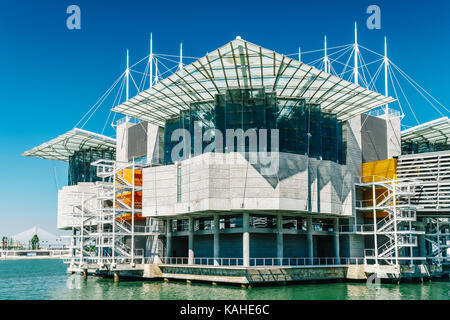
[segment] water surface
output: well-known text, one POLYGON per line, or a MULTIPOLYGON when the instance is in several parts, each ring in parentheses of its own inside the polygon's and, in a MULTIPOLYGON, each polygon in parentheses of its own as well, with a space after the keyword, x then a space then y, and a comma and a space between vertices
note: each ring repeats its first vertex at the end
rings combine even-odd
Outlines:
POLYGON ((65 266, 61 260, 16 260, 0 261, 0 300, 15 299, 31 299, 35 300, 50 299, 118 299, 122 300, 133 299, 139 300, 204 299, 215 299, 230 300, 234 299, 303 300, 315 299, 336 300, 354 300, 361 299, 372 300, 385 299, 389 300, 408 299, 433 300, 450 300, 450 281, 437 281, 421 283, 384 284, 368 286, 364 283, 328 283, 308 284, 242 289, 238 287, 220 286, 214 287, 208 284, 197 284, 187 285, 182 282, 177 282, 125 281, 115 283, 110 279, 90 277, 85 281, 78 275, 67 275, 65 266))

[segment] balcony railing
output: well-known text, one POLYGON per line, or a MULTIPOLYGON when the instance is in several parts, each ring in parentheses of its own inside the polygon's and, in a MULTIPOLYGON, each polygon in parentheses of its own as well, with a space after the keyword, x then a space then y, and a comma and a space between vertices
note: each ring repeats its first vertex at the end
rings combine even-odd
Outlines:
MULTIPOLYGON (((294 267, 309 266, 336 266, 359 265, 364 263, 364 258, 361 257, 351 258, 321 257, 313 258, 303 258, 294 257, 290 258, 249 258, 249 266, 255 267, 278 266, 290 266, 294 267)), ((193 259, 193 264, 189 264, 189 258, 185 257, 166 257, 161 258, 162 264, 175 265, 211 266, 218 266, 235 267, 244 266, 244 258, 221 258, 197 257, 193 259)))

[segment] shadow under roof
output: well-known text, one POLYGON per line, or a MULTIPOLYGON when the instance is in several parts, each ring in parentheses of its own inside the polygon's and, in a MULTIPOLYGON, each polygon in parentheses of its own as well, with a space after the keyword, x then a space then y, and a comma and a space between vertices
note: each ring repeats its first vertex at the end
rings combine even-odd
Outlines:
POLYGON ((22 156, 53 160, 68 161, 70 156, 76 151, 92 149, 101 150, 109 150, 114 151, 116 147, 116 139, 99 134, 81 129, 75 128, 74 129, 36 147, 23 153, 22 156))
POLYGON ((304 98, 307 102, 320 104, 323 111, 336 114, 339 119, 344 121, 378 107, 396 101, 394 99, 375 92, 273 51, 240 39, 236 39, 217 49, 159 82, 152 87, 144 91, 113 109, 113 111, 152 123, 163 127, 167 119, 179 114, 179 110, 187 110, 192 102, 205 101, 213 101, 216 94, 232 88, 263 88, 270 93, 276 91, 278 97, 293 98, 304 98))

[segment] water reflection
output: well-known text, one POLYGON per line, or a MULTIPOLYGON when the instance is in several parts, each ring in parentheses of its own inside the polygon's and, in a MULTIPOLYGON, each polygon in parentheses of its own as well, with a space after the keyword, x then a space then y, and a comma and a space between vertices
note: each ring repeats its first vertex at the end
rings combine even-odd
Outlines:
POLYGON ((330 283, 304 284, 283 286, 259 287, 244 290, 239 287, 225 286, 213 286, 209 284, 187 284, 183 282, 156 282, 124 281, 116 283, 109 279, 90 277, 85 281, 79 275, 72 275, 67 277, 65 285, 57 288, 49 298, 54 299, 96 299, 107 300, 111 299, 122 300, 187 300, 211 299, 226 300, 240 299, 245 300, 261 299, 276 300, 348 300, 381 300, 420 299, 449 299, 450 281, 439 281, 420 283, 413 283, 370 285, 363 283, 330 283))

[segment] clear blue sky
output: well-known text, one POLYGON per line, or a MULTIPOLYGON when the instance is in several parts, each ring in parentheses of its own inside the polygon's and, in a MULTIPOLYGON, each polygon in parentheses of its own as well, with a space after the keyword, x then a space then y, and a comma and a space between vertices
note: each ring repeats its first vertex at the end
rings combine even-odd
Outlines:
MULTIPOLYGON (((129 47, 132 61, 147 55, 149 33, 153 31, 155 52, 177 54, 179 43, 183 41, 185 55, 202 56, 240 35, 244 39, 285 54, 297 52, 299 45, 305 50, 322 48, 324 34, 328 36, 330 46, 353 43, 353 22, 358 21, 360 42, 365 46, 382 52, 384 35, 389 37, 389 56, 445 105, 450 107, 450 92, 446 78, 450 71, 449 13, 450 2, 446 0, 371 1, 361 0, 333 1, 243 1, 155 1, 133 0, 129 1, 83 0, 3 0, 0 5, 0 57, 2 73, 0 80, 1 103, 3 114, 0 137, 1 144, 0 163, 2 171, 0 189, 0 235, 10 235, 24 230, 36 224, 49 231, 56 232, 57 180, 60 188, 66 181, 65 163, 20 157, 21 153, 72 128, 90 107, 123 71, 125 50, 129 47), (66 28, 66 8, 72 4, 80 5, 82 15, 81 30, 71 31, 66 28), (370 30, 365 27, 367 18, 366 9, 371 3, 381 6, 382 30, 370 30)), ((423 123, 440 116, 421 100, 412 99, 411 103, 423 123)), ((86 128, 95 131, 101 131, 109 111, 105 106, 86 128)), ((405 124, 414 124, 411 117, 406 117, 405 124)), ((113 135, 109 127, 106 134, 113 135)))

